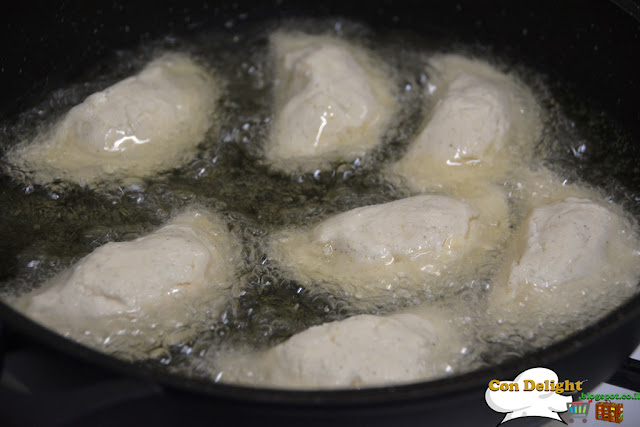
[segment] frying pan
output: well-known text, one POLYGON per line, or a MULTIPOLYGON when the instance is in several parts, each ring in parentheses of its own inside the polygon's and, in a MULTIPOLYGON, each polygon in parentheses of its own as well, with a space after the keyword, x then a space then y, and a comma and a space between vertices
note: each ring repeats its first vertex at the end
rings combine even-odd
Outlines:
MULTIPOLYGON (((375 30, 405 30, 489 49, 497 56, 511 58, 544 75, 550 92, 564 104, 578 102, 583 106, 573 112, 578 121, 585 110, 611 125, 596 129, 608 143, 591 155, 616 166, 605 170, 590 170, 587 165, 577 173, 587 182, 607 176, 623 186, 629 206, 640 200, 640 80, 634 60, 640 52, 640 8, 634 1, 545 1, 525 2, 503 1, 465 1, 447 2, 371 0, 365 3, 345 0, 308 3, 288 1, 177 1, 115 1, 107 2, 13 2, 2 15, 0 47, 0 115, 7 120, 42 99, 49 92, 79 78, 87 67, 120 50, 170 33, 180 35, 218 26, 243 15, 248 21, 303 16, 339 16, 363 23, 375 30)), ((496 425, 503 417, 489 409, 483 398, 489 379, 510 379, 529 367, 543 366, 553 369, 561 379, 586 380, 588 389, 611 377, 622 365, 626 368, 613 379, 627 387, 638 371, 625 359, 640 342, 640 296, 636 296, 600 321, 541 351, 488 368, 440 380, 408 385, 356 390, 326 391, 290 391, 231 386, 177 376, 145 365, 121 361, 71 342, 28 320, 4 304, 0 304, 0 361, 15 374, 0 383, 0 417, 10 425, 123 425, 138 424, 167 425, 179 423, 210 425, 229 419, 236 424, 353 425, 496 425), (40 371, 27 364, 37 358, 40 371)), ((529 419, 509 422, 514 426, 537 421, 529 419)), ((588 123, 582 131, 596 132, 588 123)))

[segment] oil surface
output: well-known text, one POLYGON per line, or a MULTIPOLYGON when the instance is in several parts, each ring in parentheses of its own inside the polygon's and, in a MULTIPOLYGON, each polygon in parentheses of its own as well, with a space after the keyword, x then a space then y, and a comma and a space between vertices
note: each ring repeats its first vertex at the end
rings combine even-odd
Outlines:
MULTIPOLYGON (((474 55, 481 53, 474 46, 455 46, 445 40, 424 40, 411 34, 374 34, 361 25, 341 20, 284 22, 245 27, 239 32, 200 33, 187 39, 167 38, 112 55, 112 59, 87 71, 85 79, 51 93, 43 102, 0 128, 0 142, 5 149, 27 142, 84 98, 140 70, 146 62, 165 51, 185 51, 209 66, 225 85, 215 122, 193 160, 184 166, 126 186, 115 183, 86 189, 60 181, 43 186, 30 183, 29 176, 3 162, 0 183, 0 293, 7 302, 32 291, 97 247, 111 241, 127 241, 151 232, 167 221, 181 207, 197 204, 222 214, 243 246, 243 262, 228 305, 219 317, 207 317, 206 312, 183 343, 132 351, 142 332, 134 327, 98 344, 90 338, 91 330, 76 339, 126 359, 145 359, 187 376, 205 376, 213 380, 260 384, 247 364, 223 373, 217 361, 228 353, 256 354, 308 327, 362 313, 383 314, 409 308, 426 309, 433 303, 453 314, 447 321, 464 336, 456 356, 441 370, 443 375, 479 368, 518 356, 555 341, 601 317, 637 291, 635 286, 600 305, 556 321, 541 321, 549 316, 544 310, 518 322, 486 315, 487 299, 491 297, 493 279, 509 246, 507 242, 482 262, 463 265, 454 280, 456 292, 444 298, 424 292, 383 304, 356 303, 338 294, 308 289, 290 278, 266 255, 266 242, 279 229, 312 226, 338 212, 408 197, 409 191, 383 174, 384 167, 399 158, 420 128, 429 106, 427 60, 431 54, 448 51, 474 55), (332 170, 306 174, 282 174, 271 170, 263 160, 261 146, 269 134, 272 117, 272 72, 268 54, 268 34, 278 27, 339 36, 369 49, 395 71, 393 84, 399 109, 380 146, 355 162, 334 164, 332 170)), ((544 78, 503 58, 479 56, 531 86, 545 112, 544 132, 534 148, 527 173, 514 174, 501 183, 509 199, 514 230, 525 215, 527 203, 537 182, 537 194, 554 194, 577 183, 598 199, 614 201, 635 218, 640 212, 640 179, 634 170, 630 139, 603 117, 568 95, 562 99, 553 99, 544 78), (612 166, 618 170, 617 179, 611 177, 612 166)))

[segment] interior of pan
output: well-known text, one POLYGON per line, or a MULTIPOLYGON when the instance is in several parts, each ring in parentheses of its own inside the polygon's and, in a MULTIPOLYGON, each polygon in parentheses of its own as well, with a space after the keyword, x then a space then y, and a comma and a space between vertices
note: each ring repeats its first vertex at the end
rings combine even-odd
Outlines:
MULTIPOLYGON (((599 174, 609 174, 628 188, 630 197, 640 193, 640 187, 635 166, 640 158, 637 142, 640 128, 636 106, 640 96, 640 84, 629 61, 638 47, 638 25, 634 18, 614 4, 604 2, 586 7, 576 2, 537 2, 526 7, 508 2, 392 2, 371 2, 365 10, 356 2, 325 2, 311 10, 299 3, 282 1, 274 5, 257 2, 227 2, 163 4, 144 2, 110 2, 103 7, 81 3, 54 5, 36 13, 26 4, 18 4, 9 22, 4 23, 1 80, 3 97, 0 110, 6 117, 17 113, 50 91, 80 76, 85 68, 122 48, 172 32, 182 34, 225 23, 242 15, 249 21, 299 16, 340 16, 364 23, 374 28, 411 30, 424 35, 446 35, 462 42, 486 46, 497 54, 517 58, 525 65, 548 75, 550 88, 566 103, 576 99, 589 99, 588 109, 602 111, 607 121, 626 132, 627 142, 598 155, 611 157, 611 162, 621 166, 607 171, 581 170, 581 177, 587 181, 599 174)), ((90 361, 176 386, 199 390, 216 395, 247 397, 263 401, 284 400, 303 403, 321 400, 326 403, 340 403, 347 395, 349 402, 389 401, 390 396, 404 399, 485 384, 485 378, 498 373, 517 372, 538 363, 549 364, 624 329, 626 345, 618 345, 616 355, 609 358, 612 365, 630 351, 628 347, 638 342, 640 338, 627 333, 630 324, 637 326, 639 298, 635 298, 607 318, 540 353, 479 372, 470 373, 456 378, 414 385, 334 393, 272 391, 212 384, 208 382, 178 377, 146 367, 119 361, 69 342, 22 318, 7 307, 2 307, 3 315, 9 316, 18 329, 32 334, 50 345, 90 361)), ((598 131, 616 137, 616 129, 604 127, 598 131)))
POLYGON ((413 31, 421 35, 443 35, 470 44, 481 44, 501 55, 514 58, 533 69, 545 72, 563 84, 570 84, 573 92, 590 100, 621 122, 623 128, 637 135, 638 120, 632 104, 640 89, 629 60, 637 50, 637 18, 612 1, 587 6, 575 0, 559 4, 549 1, 531 3, 525 7, 514 5, 507 1, 459 1, 454 3, 409 1, 397 2, 373 1, 364 9, 355 1, 329 1, 311 6, 284 0, 269 3, 247 1, 189 2, 151 2, 107 2, 91 5, 74 2, 34 7, 30 2, 13 3, 8 10, 3 21, 2 82, 3 98, 0 108, 1 112, 16 112, 63 84, 81 76, 86 67, 118 49, 130 47, 144 40, 154 39, 168 33, 185 34, 211 27, 220 27, 230 20, 249 23, 268 19, 307 16, 319 17, 328 16, 347 17, 375 28, 386 29, 400 28, 413 31))

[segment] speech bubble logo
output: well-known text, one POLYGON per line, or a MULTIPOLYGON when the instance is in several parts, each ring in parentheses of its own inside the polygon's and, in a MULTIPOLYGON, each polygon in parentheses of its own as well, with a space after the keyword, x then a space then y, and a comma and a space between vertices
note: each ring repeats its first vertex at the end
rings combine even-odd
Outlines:
POLYGON ((532 384, 542 384, 546 381, 558 384, 558 377, 554 371, 546 368, 537 367, 523 371, 512 381, 498 381, 503 386, 501 390, 496 383, 486 389, 485 399, 489 407, 495 411, 507 414, 500 424, 510 420, 525 417, 545 417, 563 422, 557 413, 567 411, 572 398, 557 393, 553 390, 545 391, 532 388, 532 384))

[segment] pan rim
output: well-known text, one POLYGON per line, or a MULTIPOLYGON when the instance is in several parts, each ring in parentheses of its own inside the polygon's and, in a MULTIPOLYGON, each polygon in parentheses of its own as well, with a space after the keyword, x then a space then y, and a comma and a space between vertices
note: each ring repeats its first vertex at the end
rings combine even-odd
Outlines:
MULTIPOLYGON (((167 391, 177 391, 197 394, 204 397, 271 405, 317 406, 343 408, 369 405, 396 405, 426 398, 433 400, 450 399, 472 389, 487 389, 487 379, 516 375, 526 369, 537 366, 548 366, 558 359, 570 356, 628 323, 640 320, 640 294, 636 294, 616 309, 585 328, 576 331, 561 340, 520 357, 506 360, 498 364, 472 371, 422 382, 352 389, 291 389, 258 387, 213 382, 209 379, 189 377, 159 369, 139 362, 120 359, 84 345, 62 335, 40 324, 17 311, 4 302, 0 302, 0 318, 16 332, 25 335, 37 343, 70 357, 111 372, 162 386, 167 391)), ((634 349, 640 342, 640 336, 631 342, 634 349)))

